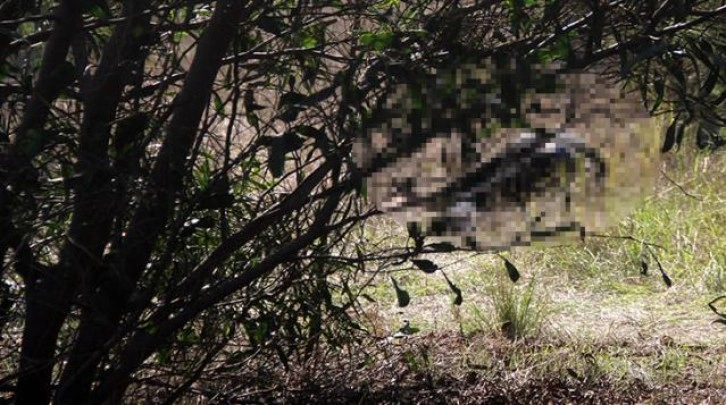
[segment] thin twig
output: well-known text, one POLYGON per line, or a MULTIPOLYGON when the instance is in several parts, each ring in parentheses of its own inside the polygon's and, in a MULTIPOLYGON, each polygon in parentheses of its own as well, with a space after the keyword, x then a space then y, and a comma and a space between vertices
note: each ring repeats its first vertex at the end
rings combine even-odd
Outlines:
POLYGON ((679 184, 674 180, 670 177, 661 169, 660 171, 663 176, 672 184, 678 188, 683 194, 698 201, 702 201, 702 198, 700 198, 686 191, 684 187, 679 184))

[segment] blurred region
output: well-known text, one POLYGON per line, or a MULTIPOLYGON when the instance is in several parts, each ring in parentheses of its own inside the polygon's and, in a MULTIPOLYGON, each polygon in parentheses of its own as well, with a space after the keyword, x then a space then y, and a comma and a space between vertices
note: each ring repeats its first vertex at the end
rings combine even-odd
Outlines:
POLYGON ((540 242, 555 241, 600 231, 623 218, 652 187, 658 160, 658 140, 653 123, 637 95, 627 91, 614 79, 593 72, 566 72, 556 67, 543 67, 524 63, 494 60, 489 63, 438 69, 408 78, 383 97, 364 134, 355 144, 355 160, 367 180, 367 196, 381 210, 428 235, 480 250, 498 250, 540 242))

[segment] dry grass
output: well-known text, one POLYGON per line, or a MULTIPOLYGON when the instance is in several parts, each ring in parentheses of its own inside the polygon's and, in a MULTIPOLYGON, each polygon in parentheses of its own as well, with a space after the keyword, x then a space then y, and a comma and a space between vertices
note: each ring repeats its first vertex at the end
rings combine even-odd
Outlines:
MULTIPOLYGON (((393 276, 412 298, 409 305, 400 309, 388 273, 379 274, 364 291, 376 300, 367 307, 362 323, 371 333, 359 344, 320 348, 312 358, 289 363, 290 370, 274 366, 274 357, 254 357, 235 367, 222 367, 196 382, 179 403, 463 403, 467 404, 538 403, 719 404, 726 395, 726 328, 712 323, 715 318, 705 304, 725 289, 722 276, 726 236, 718 225, 726 192, 721 186, 726 178, 726 155, 701 156, 684 152, 663 163, 666 175, 699 199, 690 197, 664 176, 653 196, 609 234, 630 236, 642 242, 619 238, 589 238, 583 243, 559 247, 520 249, 502 255, 516 265, 523 276, 515 285, 509 281, 501 257, 482 254, 439 254, 426 256, 441 267, 450 281, 462 291, 463 305, 452 305, 455 296, 441 272, 428 274, 410 269, 391 269, 393 276), (654 257, 648 257, 649 274, 640 274, 645 242, 661 246, 651 248, 675 284, 668 289, 658 272, 654 257), (392 337, 407 319, 414 334, 392 337), (506 320, 520 321, 519 333, 507 333, 506 320)), ((385 217, 371 221, 364 235, 376 249, 395 248, 406 242, 406 231, 385 217)), ((151 390, 148 398, 164 396, 151 390)))
MULTIPOLYGON (((528 283, 534 280, 533 299, 538 303, 530 308, 543 314, 541 332, 523 343, 509 342, 499 349, 510 358, 506 371, 535 380, 570 373, 583 381, 589 378, 627 385, 637 381, 651 387, 702 383, 708 386, 700 400, 709 402, 709 390, 722 390, 726 374, 724 344, 726 328, 713 322, 716 318, 706 305, 711 299, 726 292, 726 204, 726 154, 722 152, 708 155, 684 150, 678 154, 666 156, 654 194, 608 235, 633 238, 593 237, 582 243, 559 247, 518 249, 504 255, 523 273, 516 286, 503 287, 498 282, 506 274, 503 261, 494 255, 442 254, 427 257, 441 266, 452 282, 462 290, 464 302, 460 307, 452 306, 452 292, 440 274, 428 275, 415 271, 395 273, 400 285, 411 293, 412 301, 406 308, 397 308, 393 289, 385 279, 369 291, 378 301, 370 308, 389 331, 394 331, 407 318, 425 341, 429 335, 485 336, 484 340, 499 339, 502 334, 496 308, 510 293, 522 297, 528 283), (670 289, 666 286, 659 272, 656 257, 674 284, 670 289), (648 274, 641 274, 643 258, 648 262, 648 274)), ((466 345, 448 353, 447 368, 481 357, 487 370, 493 370, 491 347, 466 345)), ((405 235, 405 231, 388 222, 377 222, 376 234, 405 235)), ((662 397, 647 395, 655 403, 662 397)))
POLYGON ((395 340, 378 339, 370 341, 354 350, 322 353, 310 362, 296 365, 287 372, 256 374, 254 366, 219 375, 213 380, 200 382, 198 388, 202 403, 224 402, 203 397, 204 393, 217 391, 220 384, 244 387, 226 400, 237 403, 348 403, 379 404, 421 403, 444 404, 457 403, 470 404, 539 403, 556 404, 588 403, 601 404, 721 403, 726 387, 723 378, 726 350, 723 346, 716 348, 678 345, 666 340, 641 342, 611 340, 607 343, 575 342, 569 340, 543 337, 513 341, 481 333, 462 335, 457 332, 438 331, 395 340))

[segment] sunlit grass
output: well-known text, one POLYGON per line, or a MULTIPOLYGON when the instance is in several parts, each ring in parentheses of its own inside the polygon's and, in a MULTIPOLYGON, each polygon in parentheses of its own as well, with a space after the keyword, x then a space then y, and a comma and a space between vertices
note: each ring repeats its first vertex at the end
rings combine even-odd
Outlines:
MULTIPOLYGON (((654 192, 627 218, 601 235, 587 237, 585 241, 554 247, 519 248, 504 254, 520 271, 522 277, 516 284, 507 279, 503 260, 495 255, 465 254, 444 254, 428 255, 462 292, 463 305, 452 305, 453 293, 441 273, 426 274, 413 268, 394 272, 394 277, 411 295, 411 305, 399 309, 391 282, 384 277, 369 290, 376 301, 375 307, 393 331, 403 318, 425 333, 456 333, 468 336, 483 334, 495 339, 508 334, 503 325, 516 325, 518 331, 509 335, 544 341, 566 339, 569 345, 554 348, 545 344, 525 350, 513 343, 507 366, 514 370, 533 367, 542 372, 570 373, 580 379, 594 379, 604 376, 611 381, 638 379, 644 381, 666 383, 674 381, 683 373, 713 378, 724 375, 722 367, 715 371, 694 351, 713 350, 712 358, 723 357, 723 326, 710 323, 716 318, 705 305, 716 296, 726 293, 726 162, 726 153, 705 154, 685 150, 665 157, 660 178, 654 192), (670 288, 665 284, 658 262, 673 284, 670 288)), ((389 240, 405 241, 406 230, 391 222, 379 222, 379 227, 369 236, 392 235, 389 240)), ((501 361, 473 348, 466 353, 468 360, 486 363, 501 361)))

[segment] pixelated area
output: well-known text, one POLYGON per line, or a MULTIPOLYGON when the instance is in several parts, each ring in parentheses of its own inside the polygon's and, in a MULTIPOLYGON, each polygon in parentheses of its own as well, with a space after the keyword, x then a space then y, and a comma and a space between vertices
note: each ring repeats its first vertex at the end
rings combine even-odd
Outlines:
POLYGON ((651 120, 635 94, 627 94, 606 78, 592 73, 560 74, 554 69, 510 65, 489 67, 468 65, 429 73, 418 80, 397 85, 382 101, 379 109, 354 148, 354 160, 366 177, 368 196, 380 209, 406 224, 414 224, 427 235, 482 250, 497 250, 549 241, 600 231, 623 218, 652 186, 658 159, 658 146, 651 120))

